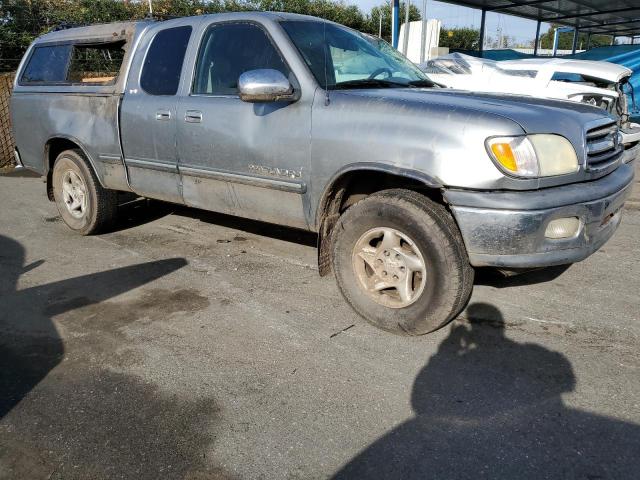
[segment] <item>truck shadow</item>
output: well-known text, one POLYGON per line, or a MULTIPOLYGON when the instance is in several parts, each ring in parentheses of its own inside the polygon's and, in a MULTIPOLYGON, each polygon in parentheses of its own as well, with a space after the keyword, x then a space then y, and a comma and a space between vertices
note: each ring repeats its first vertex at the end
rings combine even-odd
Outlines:
MULTIPOLYGON (((317 234, 299 229, 277 225, 236 216, 224 214, 153 200, 144 199, 130 195, 122 195, 118 221, 113 227, 114 231, 124 230, 151 222, 170 214, 182 217, 194 219, 205 223, 243 231, 252 234, 311 247, 317 247, 317 234)), ((514 275, 507 276, 492 268, 477 268, 474 284, 492 286, 498 288, 504 288, 542 283, 554 280, 570 268, 570 264, 532 270, 514 275)))
POLYGON ((475 269, 475 274, 474 285, 480 285, 491 286, 497 288, 504 288, 531 285, 548 282, 556 279, 566 272, 572 266, 569 264, 536 269, 513 275, 504 275, 497 269, 485 267, 475 269))
POLYGON ((149 223, 171 214, 181 217, 194 219, 201 222, 224 227, 288 242, 313 247, 317 245, 317 234, 302 230, 225 214, 178 205, 155 200, 142 199, 124 195, 120 201, 117 223, 113 226, 112 231, 120 231, 149 223))
POLYGON ((287 242, 312 247, 316 247, 317 243, 317 234, 307 231, 289 227, 224 214, 191 208, 185 207, 180 207, 173 212, 181 216, 196 219, 202 222, 239 230, 249 233, 287 242))
POLYGON ((640 426, 572 408, 563 403, 562 395, 574 391, 576 380, 572 366, 565 356, 535 344, 514 342, 506 337, 501 313, 492 305, 478 303, 468 306, 469 324, 453 324, 449 335, 415 379, 410 400, 415 415, 367 447, 335 475, 335 479, 417 479, 436 478, 441 479, 484 478, 503 479, 526 478, 617 479, 637 477, 640 447, 640 426))
POLYGON ((164 217, 172 213, 175 209, 176 205, 164 202, 138 197, 134 194, 124 193, 120 193, 118 200, 118 212, 116 221, 108 231, 112 232, 125 230, 149 223, 164 217))

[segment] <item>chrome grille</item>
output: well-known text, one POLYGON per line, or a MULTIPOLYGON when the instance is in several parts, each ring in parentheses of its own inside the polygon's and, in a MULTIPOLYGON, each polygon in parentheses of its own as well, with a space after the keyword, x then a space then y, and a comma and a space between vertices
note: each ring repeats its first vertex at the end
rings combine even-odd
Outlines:
POLYGON ((587 131, 586 136, 587 158, 586 167, 587 171, 596 172, 605 170, 612 165, 617 162, 623 149, 623 147, 619 140, 619 129, 614 120, 610 123, 593 128, 587 131))

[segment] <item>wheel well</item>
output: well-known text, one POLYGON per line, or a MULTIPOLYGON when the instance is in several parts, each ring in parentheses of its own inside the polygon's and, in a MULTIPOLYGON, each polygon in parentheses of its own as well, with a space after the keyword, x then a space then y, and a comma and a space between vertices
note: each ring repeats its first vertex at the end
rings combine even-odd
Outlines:
POLYGON ((79 145, 71 140, 64 138, 53 138, 48 141, 45 147, 45 156, 46 184, 47 196, 50 201, 54 201, 52 178, 53 166, 59 154, 66 150, 80 149, 79 145))
POLYGON ((355 170, 346 173, 332 183, 323 197, 317 213, 318 237, 318 262, 320 275, 323 276, 329 273, 331 269, 331 232, 341 214, 351 206, 360 200, 374 193, 384 190, 395 188, 401 188, 419 192, 437 203, 444 204, 443 198, 440 189, 413 178, 388 172, 372 170, 355 170))

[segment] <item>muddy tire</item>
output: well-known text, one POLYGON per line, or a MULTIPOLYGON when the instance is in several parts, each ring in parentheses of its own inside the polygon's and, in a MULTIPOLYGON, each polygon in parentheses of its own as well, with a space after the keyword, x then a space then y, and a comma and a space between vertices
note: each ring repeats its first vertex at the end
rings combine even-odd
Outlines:
POLYGON ((376 193, 358 202, 342 215, 334 229, 332 255, 333 267, 338 285, 347 302, 367 321, 384 330, 403 335, 422 335, 433 331, 447 324, 464 308, 471 294, 474 272, 470 265, 460 233, 452 217, 444 207, 413 191, 394 189, 376 193))
POLYGON ((68 150, 63 152, 57 157, 53 168, 52 181, 54 198, 60 215, 69 228, 83 235, 88 235, 98 233, 108 227, 114 219, 117 211, 117 191, 104 189, 100 184, 95 174, 80 150, 68 150))

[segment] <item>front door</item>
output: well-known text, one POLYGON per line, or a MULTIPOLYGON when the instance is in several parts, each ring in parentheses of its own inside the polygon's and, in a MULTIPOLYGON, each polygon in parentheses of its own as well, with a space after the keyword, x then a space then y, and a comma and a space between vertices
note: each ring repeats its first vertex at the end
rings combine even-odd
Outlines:
POLYGON ((168 201, 182 203, 177 165, 176 137, 177 133, 177 95, 186 51, 193 28, 189 24, 170 28, 160 29, 151 37, 150 46, 140 45, 131 71, 141 71, 140 76, 132 75, 129 79, 121 110, 121 135, 123 150, 131 187, 137 194, 168 201))
POLYGON ((237 89, 238 77, 246 71, 265 68, 278 70, 287 76, 296 88, 297 82, 286 62, 263 26, 257 23, 236 21, 216 23, 204 26, 192 81, 178 102, 178 154, 184 202, 188 205, 270 222, 308 229, 305 213, 305 192, 309 181, 311 101, 303 98, 295 102, 249 103, 240 100, 237 89))

